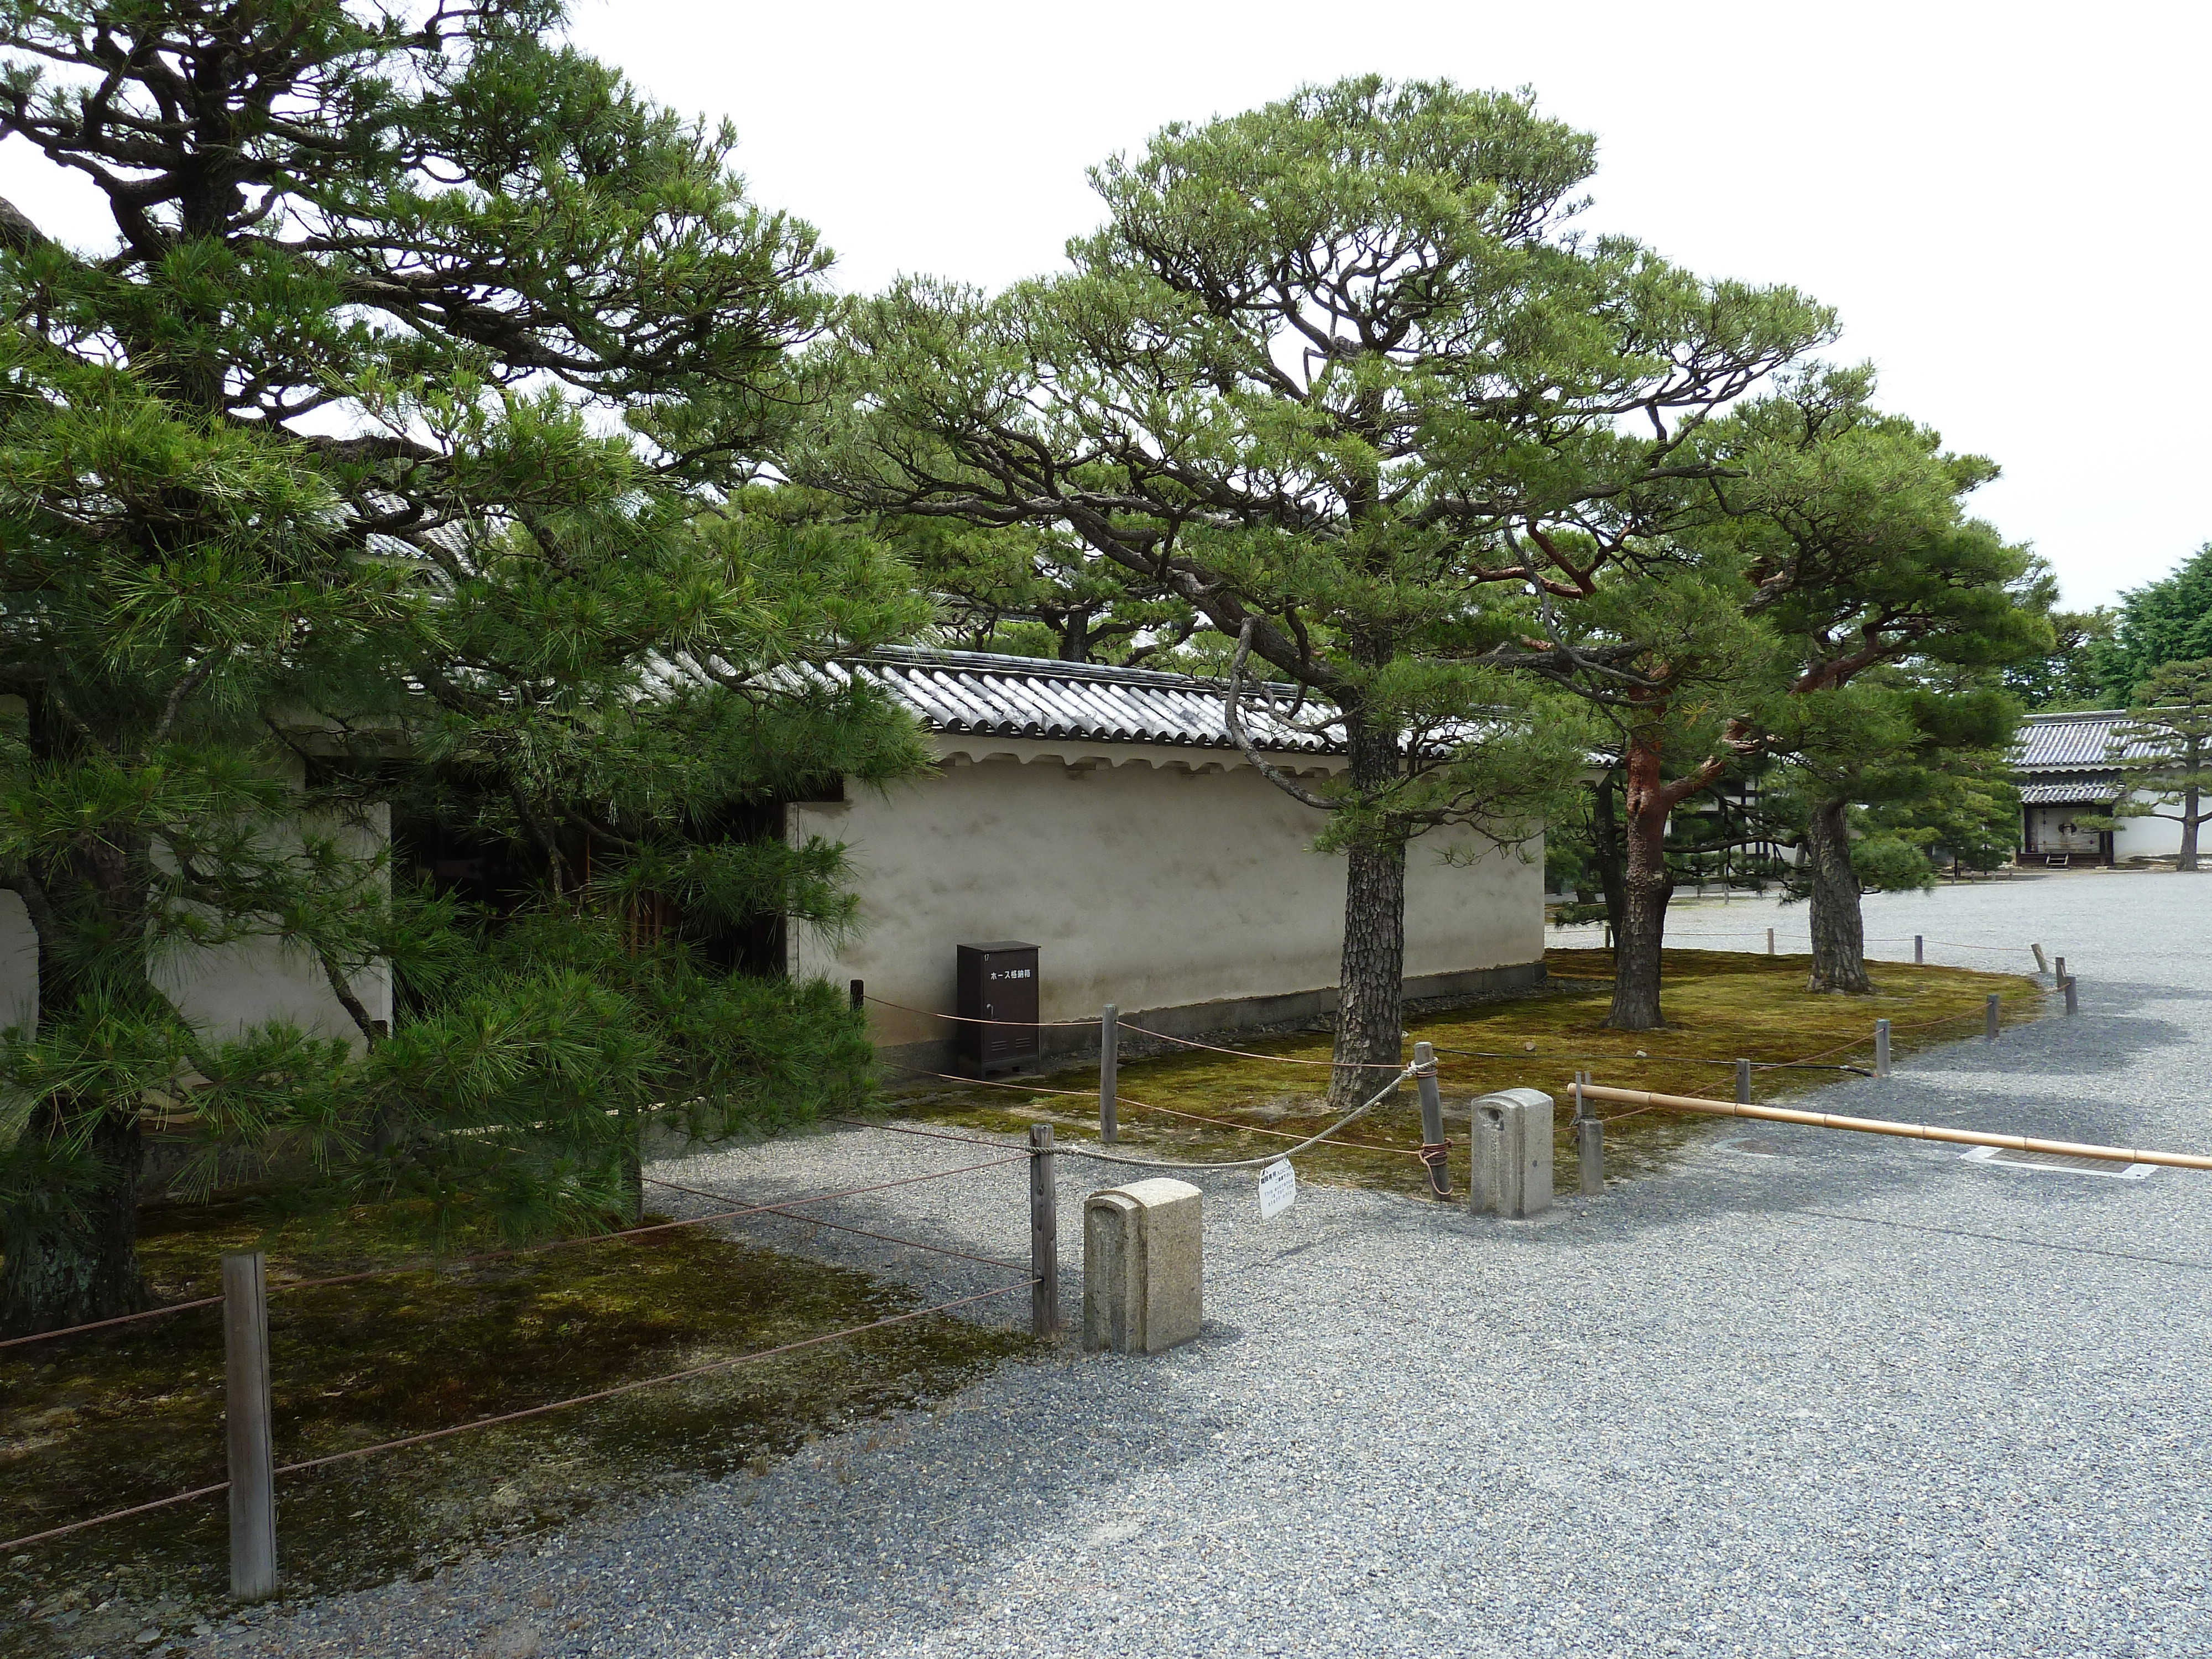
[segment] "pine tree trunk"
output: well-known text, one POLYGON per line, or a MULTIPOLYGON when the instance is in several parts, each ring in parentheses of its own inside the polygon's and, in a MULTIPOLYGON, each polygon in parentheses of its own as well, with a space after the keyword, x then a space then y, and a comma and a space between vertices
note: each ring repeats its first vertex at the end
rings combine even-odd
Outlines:
POLYGON ((2177 871, 2193 872, 2199 868, 2198 834, 2200 824, 2201 797, 2198 790, 2191 787, 2184 793, 2181 838, 2177 858, 2177 871))
MULTIPOLYGON (((135 1113, 111 1109, 102 1114, 94 1131, 91 1147, 101 1167, 100 1179, 90 1193, 79 1195, 81 1216, 73 1225, 59 1219, 27 1241, 11 1241, 0 1279, 0 1335, 18 1336, 133 1313, 150 1304, 136 1257, 137 1206, 143 1152, 135 1113)), ((24 1132, 28 1136, 55 1133, 58 1127, 52 1103, 43 1102, 24 1132)))
POLYGON ((1666 913, 1674 884, 1665 860, 1664 835, 1670 805, 1662 780, 1662 757, 1656 744, 1632 739, 1627 757, 1624 823, 1625 860, 1622 914, 1615 927, 1614 994, 1606 1024, 1613 1029, 1640 1031, 1658 1029, 1663 1024, 1661 1008, 1662 955, 1666 913))
POLYGON ((1863 925, 1859 884, 1850 856, 1846 823, 1846 801, 1816 800, 1809 817, 1806 845, 1811 885, 1810 914, 1813 963, 1808 988, 1811 992, 1868 994, 1875 990, 1867 973, 1863 952, 1863 925))
MULTIPOLYGON (((1330 1096, 1331 1108, 1346 1109, 1370 1097, 1387 1079, 1379 1067, 1401 1063, 1402 1046, 1406 842, 1400 836, 1358 840, 1349 848, 1337 1024, 1330 1096)), ((1401 762, 1396 732, 1377 732, 1355 716, 1348 723, 1350 769, 1353 784, 1376 789, 1387 785, 1401 762)))

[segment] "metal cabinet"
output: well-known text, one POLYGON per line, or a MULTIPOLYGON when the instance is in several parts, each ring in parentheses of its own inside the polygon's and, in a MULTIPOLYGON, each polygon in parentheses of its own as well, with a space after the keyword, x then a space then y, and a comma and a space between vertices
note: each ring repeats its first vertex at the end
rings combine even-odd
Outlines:
POLYGON ((1016 940, 959 945, 957 950, 957 1057, 960 1069, 977 1078, 1033 1065, 1040 1056, 1038 946, 1016 940))

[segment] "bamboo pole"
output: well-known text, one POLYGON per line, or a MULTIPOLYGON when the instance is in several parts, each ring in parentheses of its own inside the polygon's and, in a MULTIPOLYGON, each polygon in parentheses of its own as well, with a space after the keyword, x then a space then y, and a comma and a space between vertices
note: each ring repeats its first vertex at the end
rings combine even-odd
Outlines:
POLYGON ((1771 1107, 1751 1105, 1585 1084, 1581 1091, 1588 1098, 1641 1107, 1670 1109, 1968 1146, 1990 1146, 2006 1150, 2212 1171, 2212 1157, 2071 1143, 1771 1107))

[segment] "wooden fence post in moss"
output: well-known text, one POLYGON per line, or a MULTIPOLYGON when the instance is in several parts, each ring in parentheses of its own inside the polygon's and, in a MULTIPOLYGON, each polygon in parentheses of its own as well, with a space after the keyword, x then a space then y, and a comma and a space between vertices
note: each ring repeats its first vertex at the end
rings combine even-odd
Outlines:
POLYGON ((1053 1126, 1036 1123, 1030 1128, 1032 1300, 1033 1334, 1048 1338, 1059 1331, 1057 1270, 1057 1209, 1053 1126))
POLYGON ((240 1600, 258 1601, 274 1594, 277 1587, 270 1397, 269 1352, 264 1253, 227 1253, 222 1259, 226 1368, 226 1426, 229 1480, 228 1502, 232 1594, 240 1600))

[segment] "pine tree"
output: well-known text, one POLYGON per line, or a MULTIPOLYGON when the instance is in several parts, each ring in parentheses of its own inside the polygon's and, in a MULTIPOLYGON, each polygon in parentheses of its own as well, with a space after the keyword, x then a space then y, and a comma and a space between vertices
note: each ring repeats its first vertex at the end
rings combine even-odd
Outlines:
POLYGON ((1075 270, 990 297, 918 281, 855 308, 845 328, 848 422, 794 461, 805 477, 887 510, 1067 532, 1134 580, 1156 585, 1235 647, 1231 681, 1252 667, 1296 685, 1299 719, 1326 704, 1348 763, 1327 791, 1269 773, 1324 817, 1319 842, 1346 857, 1337 1049, 1339 1098, 1401 1049, 1404 870, 1415 838, 1448 825, 1525 842, 1587 763, 1578 733, 1509 668, 1532 651, 1549 662, 1567 651, 1546 637, 1545 610, 1579 605, 1646 530, 1635 508, 1642 487, 1698 469, 1690 440, 1701 422, 1828 335, 1831 316, 1792 290, 1701 280, 1626 239, 1579 236, 1571 223, 1594 165, 1594 140, 1537 112, 1532 97, 1364 77, 1316 88, 1243 115, 1163 129, 1144 152, 1093 169, 1108 222, 1070 246, 1075 270))
POLYGON ((777 796, 827 774, 892 776, 920 759, 909 723, 815 665, 925 620, 898 566, 868 537, 778 510, 746 486, 772 427, 801 395, 785 364, 823 316, 823 252, 805 225, 750 207, 727 160, 732 137, 680 121, 556 38, 559 9, 541 0, 422 12, 338 0, 63 0, 0 9, 0 132, 105 192, 116 244, 81 254, 8 209, 0 222, 0 877, 36 937, 36 1006, 0 1042, 8 1139, 0 1147, 0 1325, 21 1332, 129 1311, 145 1297, 133 1255, 144 1138, 159 1125, 198 1143, 183 1188, 206 1191, 218 1148, 254 1147, 325 1195, 403 1194, 526 1230, 633 1206, 641 1122, 654 1109, 709 1133, 804 1114, 860 1076, 866 1044, 827 988, 777 984, 732 972, 730 933, 786 917, 835 928, 847 914, 834 847, 787 848, 769 822, 777 796), (497 892, 410 884, 386 848, 394 811, 471 837, 506 873, 497 892), (253 965, 310 974, 329 989, 331 1018, 216 1006, 206 988, 253 965), (392 976, 395 1024, 372 1012, 392 976))
POLYGON ((2122 798, 2108 817, 2087 821, 2107 830, 2129 818, 2155 817, 2179 823, 2181 833, 2176 869, 2192 872, 2200 868, 2199 831, 2212 817, 2212 657, 2165 663, 2136 688, 2136 700, 2126 721, 2113 730, 2114 758, 2122 782, 2122 798))

